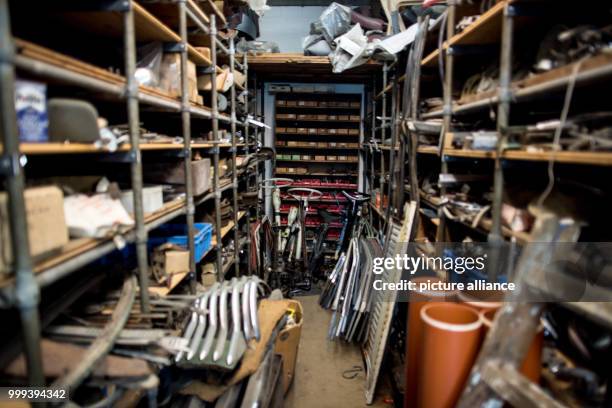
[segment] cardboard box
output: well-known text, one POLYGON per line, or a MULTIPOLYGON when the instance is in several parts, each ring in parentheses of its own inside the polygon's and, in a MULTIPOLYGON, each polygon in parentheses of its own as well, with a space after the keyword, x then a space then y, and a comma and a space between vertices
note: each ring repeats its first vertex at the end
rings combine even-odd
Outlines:
POLYGON ((296 173, 296 168, 295 168, 289 167, 291 168, 287 168, 287 173, 296 173))
POLYGON ((338 160, 341 161, 347 161, 348 159, 348 157, 346 156, 338 156, 338 160))
POLYGON ((286 101, 284 100, 276 100, 276 106, 286 106, 286 101))
POLYGON ((189 272, 189 251, 181 250, 170 244, 164 244, 154 249, 152 257, 152 263, 151 271, 156 282, 162 284, 170 277, 175 274, 189 272))
POLYGON ((325 161, 325 157, 327 156, 320 155, 316 155, 315 158, 315 160, 320 161, 325 161))
POLYGON ((307 128, 297 128, 297 133, 300 134, 307 134, 308 132, 307 128))
MULTIPOLYGON (((229 90, 234 80, 229 68, 225 68, 216 74, 216 85, 217 91, 221 92, 225 92, 229 90)), ((201 75, 197 77, 197 88, 200 90, 209 91, 212 89, 211 84, 211 76, 207 74, 208 75, 201 75)))
POLYGON ((338 115, 338 120, 341 121, 348 121, 349 119, 349 115, 338 115))
POLYGON ((337 133, 337 134, 342 135, 348 135, 349 133, 349 129, 336 129, 337 133))
MULTIPOLYGON (((162 186, 152 186, 148 187, 143 187, 142 199, 143 201, 143 212, 146 214, 155 212, 163 207, 163 195, 162 186)), ((128 213, 132 214, 134 213, 133 206, 133 193, 132 189, 127 191, 122 191, 120 199, 122 204, 128 213)))
MULTIPOLYGON (((161 163, 148 163, 144 165, 143 176, 147 182, 172 184, 185 186, 185 181, 184 164, 180 162, 161 163)), ((206 158, 205 159, 197 160, 191 162, 193 193, 195 195, 200 195, 207 192, 210 188, 211 172, 211 164, 210 159, 206 158)), ((224 166, 220 163, 220 167, 222 170, 224 166)), ((220 171, 220 176, 225 172, 220 171)))
POLYGON ((335 161, 337 160, 337 156, 328 155, 327 158, 327 160, 331 161, 335 161))
POLYGON ((359 102, 350 102, 350 107, 353 108, 359 108, 361 107, 361 103, 359 102))
POLYGON ((309 134, 316 134, 318 133, 316 128, 309 128, 308 131, 309 134))
POLYGON ((348 132, 349 135, 359 135, 359 129, 349 129, 348 132))
POLYGON ((326 107, 331 106, 327 101, 319 101, 317 104, 317 106, 322 108, 326 107))
POLYGON ((297 129, 295 128, 286 128, 286 133, 296 133, 297 131, 297 129))
POLYGON ((298 146, 298 142, 296 141, 287 141, 287 146, 291 146, 295 147, 298 146))
POLYGON ((308 173, 308 169, 304 167, 299 167, 294 169, 297 174, 306 174, 308 173))
POLYGON ((339 101, 340 102, 336 102, 335 106, 338 107, 350 107, 350 106, 349 102, 339 101))
POLYGON ((337 147, 339 144, 336 142, 329 142, 328 145, 330 147, 337 147))
POLYGON ((286 395, 293 380, 299 345, 303 323, 303 310, 300 303, 295 300, 288 300, 290 303, 288 310, 293 319, 293 324, 289 324, 281 330, 275 342, 274 348, 274 352, 283 356, 283 390, 286 395))
POLYGON ((326 142, 317 142, 317 147, 321 148, 325 148, 328 147, 328 143, 326 142))
POLYGON ((316 115, 317 120, 327 120, 328 118, 328 116, 326 115, 316 115))
POLYGON ((317 146, 317 142, 306 142, 308 147, 315 147, 317 146))
POLYGON ((286 106, 289 107, 296 107, 297 105, 297 101, 286 101, 286 106))
POLYGON ((333 121, 338 120, 338 116, 336 115, 328 115, 328 119, 329 121, 333 121))
POLYGON ((338 134, 338 130, 336 129, 328 129, 327 132, 329 134, 338 134))
MULTIPOLYGON (((159 88, 173 97, 179 97, 181 94, 180 67, 180 54, 164 54, 161 61, 159 88)), ((187 68, 187 72, 189 92, 189 97, 190 101, 197 102, 199 79, 196 73, 196 67, 194 63, 188 60, 187 68)), ((210 76, 207 76, 209 83, 210 81, 210 76)))
POLYGON ((303 160, 313 160, 313 157, 309 155, 302 155, 301 158, 303 160))
POLYGON ((352 121, 360 121, 361 117, 358 115, 350 115, 349 118, 352 121))
MULTIPOLYGON (((68 230, 65 219, 63 203, 64 199, 62 191, 58 187, 52 186, 47 186, 26 189, 24 193, 30 252, 35 259, 41 259, 66 245, 69 239, 68 230)), ((13 261, 10 234, 10 218, 8 212, 8 197, 6 192, 0 192, 0 275, 9 273, 13 261)))
POLYGON ((288 128, 282 127, 277 127, 276 130, 277 133, 286 133, 287 129, 288 128))
POLYGON ((301 155, 291 155, 291 160, 298 161, 301 159, 301 155))

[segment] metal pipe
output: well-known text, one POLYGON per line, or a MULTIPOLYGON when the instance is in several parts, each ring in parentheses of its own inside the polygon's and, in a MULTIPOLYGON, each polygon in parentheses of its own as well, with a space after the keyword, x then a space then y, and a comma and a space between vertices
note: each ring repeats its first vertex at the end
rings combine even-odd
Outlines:
POLYGON ((396 191, 396 181, 395 160, 396 152, 395 148, 397 140, 398 127, 397 112, 397 107, 398 91, 397 80, 398 76, 394 75, 392 82, 391 113, 391 147, 389 153, 389 178, 388 193, 389 205, 387 205, 384 218, 389 219, 392 214, 397 210, 397 206, 393 211, 392 207, 397 204, 393 193, 396 191))
MULTIPOLYGON (((444 150, 445 140, 450 130, 452 119, 452 94, 453 80, 454 58, 452 53, 445 51, 445 73, 443 95, 444 100, 443 117, 443 125, 439 143, 439 147, 441 162, 441 173, 448 173, 448 165, 444 158, 444 150)), ((448 15, 446 21, 446 37, 450 39, 453 37, 455 29, 456 5, 452 2, 448 8, 448 15)), ((436 233, 436 242, 442 242, 445 240, 446 220, 442 205, 438 209, 439 224, 436 233)), ((446 188, 443 184, 440 188, 442 198, 446 193, 446 188)))
POLYGON ((140 141, 140 127, 138 97, 138 85, 134 76, 136 64, 135 28, 132 0, 127 8, 123 13, 124 27, 124 40, 125 62, 126 82, 125 95, 127 103, 128 123, 130 132, 131 178, 134 205, 135 237, 139 284, 141 293, 140 300, 142 310, 146 313, 150 311, 148 285, 149 281, 147 251, 147 232, 144 224, 143 198, 142 159, 139 145, 140 141))
MULTIPOLYGON (((371 163, 370 170, 370 191, 374 190, 375 176, 375 158, 374 151, 370 151, 370 156, 371 163)), ((372 100, 372 120, 371 127, 372 125, 371 134, 371 138, 370 142, 373 142, 376 138, 376 130, 375 132, 376 124, 376 104, 377 106, 376 100, 372 100)), ((376 79, 373 75, 372 82, 372 95, 376 95, 376 79)))
MULTIPOLYGON (((247 273, 249 276, 253 274, 251 262, 251 242, 250 207, 246 207, 246 211, 247 247, 247 252, 246 256, 247 260, 247 273)), ((249 87, 248 82, 248 67, 247 54, 246 51, 243 55, 243 61, 242 65, 243 69, 243 73, 245 80, 246 101, 245 108, 247 117, 249 113, 248 96, 248 91, 249 87)), ((244 122, 244 128, 245 154, 247 157, 249 154, 249 127, 248 118, 244 122)), ((249 170, 247 167, 246 172, 247 177, 245 187, 246 192, 250 192, 250 175, 249 170)), ((256 207, 258 207, 257 203, 256 207)))
MULTIPOLYGON (((385 174, 385 159, 384 154, 380 153, 380 174, 379 185, 381 197, 381 210, 384 206, 385 174)), ((382 99, 382 103, 381 110, 382 108, 381 139, 381 145, 384 145, 385 141, 386 133, 387 109, 387 102, 386 93, 383 92, 382 99)), ((382 90, 386 89, 387 85, 388 77, 388 66, 386 61, 383 66, 383 77, 382 90)), ((386 222, 388 219, 388 217, 382 221, 386 222)))
MULTIPOLYGON (((190 272, 189 277, 189 281, 191 293, 195 293, 197 284, 194 237, 195 233, 194 218, 195 210, 193 194, 192 162, 191 137, 191 126, 188 73, 187 36, 187 9, 186 0, 178 0, 179 26, 179 34, 181 43, 180 55, 181 101, 181 115, 184 144, 184 149, 183 151, 184 161, 186 203, 186 216, 190 272)), ((213 64, 213 70, 217 66, 213 64)))
POLYGON ((8 0, 0 0, 0 127, 3 140, 3 160, 7 171, 6 182, 8 197, 8 206, 11 246, 16 281, 15 294, 16 306, 19 310, 21 320, 23 340, 29 384, 33 386, 44 386, 40 345, 40 322, 38 308, 40 298, 39 289, 34 279, 32 261, 30 254, 28 230, 26 214, 24 193, 25 187, 25 176, 20 159, 18 133, 16 125, 16 119, 14 93, 14 84, 15 76, 13 63, 14 57, 14 48, 10 26, 10 17, 8 5, 8 0))
POLYGON ((497 125, 498 137, 495 158, 493 183, 492 220, 492 226, 487 238, 488 242, 493 246, 492 257, 489 263, 490 267, 488 275, 491 282, 497 282, 497 266, 499 258, 499 248, 503 241, 503 237, 501 229, 501 215, 503 199, 504 180, 503 176, 502 159, 503 151, 508 135, 508 131, 511 99, 512 61, 513 35, 513 17, 510 5, 505 5, 502 30, 500 65, 499 103, 497 114, 497 125))
MULTIPOLYGON (((237 158, 236 127, 236 96, 235 81, 233 81, 230 89, 231 103, 231 132, 232 154, 232 175, 233 195, 234 245, 234 268, 235 276, 238 277, 240 272, 239 267, 239 236, 238 213, 238 183, 236 162, 237 158)), ((235 58, 235 51, 234 40, 233 37, 230 41, 229 59, 230 61, 230 70, 233 78, 235 78, 234 74, 235 58)))
POLYGON ((111 349, 115 341, 119 336, 129 317, 136 294, 136 283, 133 276, 129 276, 124 281, 120 297, 114 309, 110 320, 103 329, 101 333, 91 345, 80 359, 79 363, 68 373, 54 382, 52 387, 68 389, 70 395, 74 391, 91 372, 97 364, 111 349))
MULTIPOLYGON (((222 247, 221 222, 220 208, 221 194, 219 190, 219 174, 220 170, 219 165, 219 148, 218 145, 213 148, 214 154, 213 153, 214 168, 213 187, 215 206, 215 212, 216 256, 217 276, 218 280, 223 281, 222 247)), ((217 57, 216 52, 216 43, 215 39, 217 34, 216 21, 216 15, 211 15, 210 29, 211 55, 212 60, 211 75, 211 97, 212 119, 212 129, 214 142, 218 144, 220 140, 219 133, 219 127, 218 118, 219 118, 216 81, 217 83, 216 66, 217 57)))

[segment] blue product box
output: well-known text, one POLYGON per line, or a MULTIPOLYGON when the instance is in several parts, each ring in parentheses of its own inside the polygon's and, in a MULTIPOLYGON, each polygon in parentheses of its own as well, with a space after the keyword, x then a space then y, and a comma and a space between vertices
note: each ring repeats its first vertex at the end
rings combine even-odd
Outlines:
POLYGON ((48 142, 48 119, 46 97, 46 85, 44 84, 30 81, 18 80, 15 83, 15 105, 20 142, 48 142))

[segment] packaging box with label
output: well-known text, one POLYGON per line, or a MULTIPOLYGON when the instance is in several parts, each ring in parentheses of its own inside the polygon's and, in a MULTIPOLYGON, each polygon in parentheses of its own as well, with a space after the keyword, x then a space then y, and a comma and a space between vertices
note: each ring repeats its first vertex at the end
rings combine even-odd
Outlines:
POLYGON ((331 161, 335 161, 337 160, 337 156, 328 155, 327 158, 327 160, 331 161))
POLYGON ((353 121, 360 121, 361 117, 358 115, 350 115, 350 120, 353 121))
MULTIPOLYGON (((177 162, 162 163, 158 162, 145 164, 143 174, 146 182, 150 182, 172 184, 185 186, 185 181, 184 164, 177 162)), ((200 195, 206 192, 210 189, 211 171, 210 159, 206 159, 196 160, 191 162, 192 171, 193 195, 200 195)), ((220 168, 224 167, 220 164, 220 168)))
POLYGON ((286 101, 284 100, 276 100, 276 106, 286 106, 286 101))
POLYGON ((359 129, 349 129, 348 132, 349 135, 359 135, 359 129))
POLYGON ((307 134, 308 132, 307 128, 297 128, 297 133, 300 134, 307 134))
POLYGON ((338 115, 338 120, 343 121, 348 121, 349 119, 349 115, 338 115))
POLYGON ((319 120, 326 120, 328 119, 327 115, 318 115, 315 117, 319 120))
POLYGON ((15 83, 15 106, 19 139, 23 142, 46 142, 49 140, 48 131, 48 119, 46 95, 46 84, 29 81, 17 80, 15 83))
MULTIPOLYGON (((41 259, 59 249, 68 243, 69 238, 67 225, 65 220, 63 192, 57 187, 52 186, 29 188, 24 193, 30 250, 31 255, 35 258, 41 259)), ((10 233, 10 219, 7 206, 8 202, 6 193, 0 191, 0 275, 8 273, 13 260, 10 233)))
POLYGON ((315 156, 315 160, 320 161, 325 161, 325 156, 320 155, 316 155, 318 156, 315 156))

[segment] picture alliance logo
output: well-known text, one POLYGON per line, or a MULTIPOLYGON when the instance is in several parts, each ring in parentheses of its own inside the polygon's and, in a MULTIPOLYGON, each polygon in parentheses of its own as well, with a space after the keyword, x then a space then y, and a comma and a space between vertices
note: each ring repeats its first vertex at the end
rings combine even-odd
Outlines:
POLYGON ((485 271, 487 255, 476 257, 456 257, 434 256, 436 257, 422 255, 417 257, 405 255, 397 255, 394 257, 378 257, 373 259, 373 273, 379 275, 390 270, 402 270, 413 274, 424 271, 440 271, 453 272, 458 274, 462 274, 467 271, 485 271))

